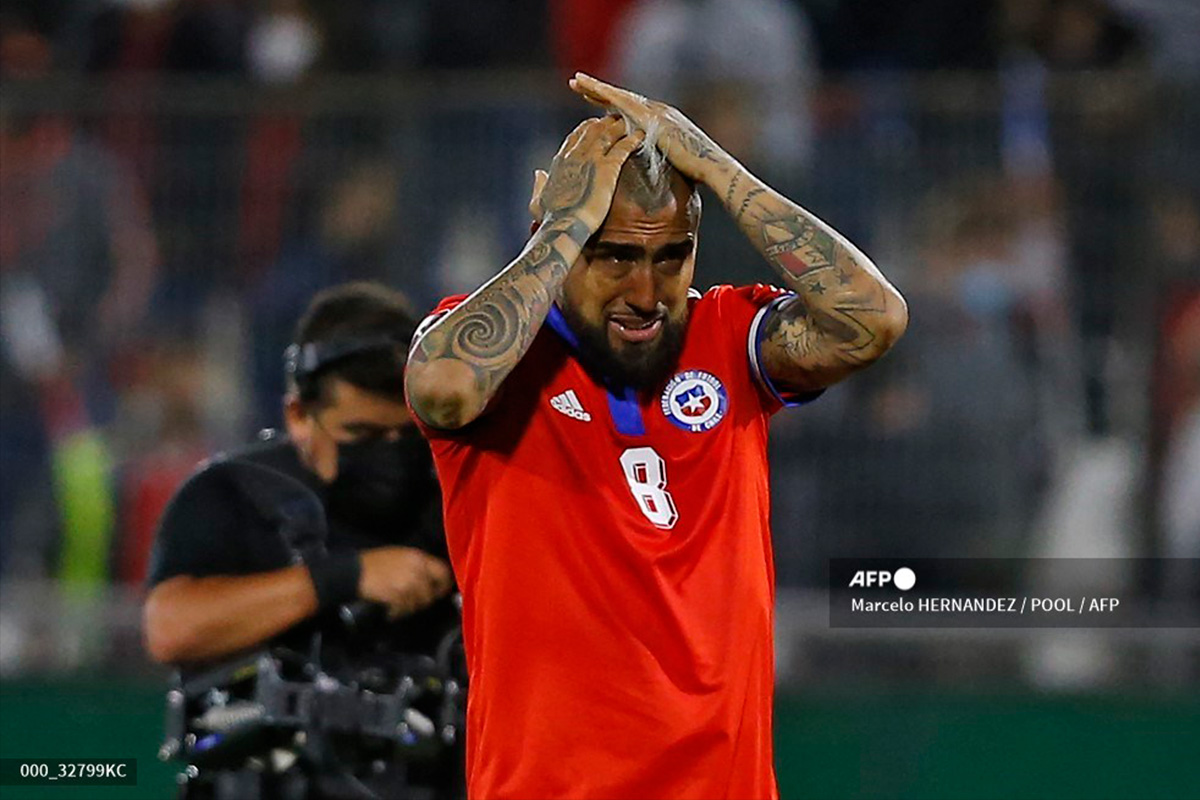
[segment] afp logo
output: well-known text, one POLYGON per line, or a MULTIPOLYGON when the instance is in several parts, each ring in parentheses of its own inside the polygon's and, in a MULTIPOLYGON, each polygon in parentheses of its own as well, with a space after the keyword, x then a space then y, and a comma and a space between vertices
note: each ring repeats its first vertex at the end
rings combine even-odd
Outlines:
POLYGON ((893 585, 902 591, 907 591, 915 587, 916 579, 914 571, 907 567, 902 567, 894 572, 886 570, 857 570, 849 583, 850 587, 866 588, 873 587, 884 587, 888 585, 893 585))

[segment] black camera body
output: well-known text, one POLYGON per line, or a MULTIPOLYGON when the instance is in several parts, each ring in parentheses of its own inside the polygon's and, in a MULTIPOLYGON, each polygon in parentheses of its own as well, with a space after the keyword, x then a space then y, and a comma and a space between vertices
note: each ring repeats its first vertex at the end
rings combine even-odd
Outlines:
POLYGON ((465 683, 459 674, 460 634, 448 634, 440 657, 397 655, 390 666, 377 661, 352 670, 344 666, 332 673, 321 668, 319 658, 284 647, 270 647, 176 682, 168 693, 166 735, 159 757, 186 761, 185 784, 193 785, 185 796, 220 798, 221 773, 245 773, 229 796, 241 798, 288 796, 268 787, 302 782, 310 785, 298 797, 388 798, 418 796, 412 777, 413 766, 427 766, 448 759, 460 742, 465 716, 465 683), (263 787, 248 795, 254 776, 263 787))

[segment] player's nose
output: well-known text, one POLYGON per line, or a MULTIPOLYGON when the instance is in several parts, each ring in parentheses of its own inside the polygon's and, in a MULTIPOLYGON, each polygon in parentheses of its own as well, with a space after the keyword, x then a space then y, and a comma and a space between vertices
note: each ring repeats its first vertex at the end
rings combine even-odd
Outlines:
POLYGON ((636 267, 630 271, 624 297, 626 304, 636 312, 648 315, 654 313, 659 306, 653 271, 647 263, 636 267))

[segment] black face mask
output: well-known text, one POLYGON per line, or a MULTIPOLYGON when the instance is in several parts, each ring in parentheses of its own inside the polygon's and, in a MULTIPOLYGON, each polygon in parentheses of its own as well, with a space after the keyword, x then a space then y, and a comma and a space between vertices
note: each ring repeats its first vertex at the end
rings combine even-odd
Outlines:
POLYGON ((411 433, 394 442, 379 440, 338 444, 338 476, 328 488, 328 500, 331 511, 350 522, 373 528, 385 526, 393 530, 413 520, 423 512, 426 505, 437 497, 436 485, 429 448, 419 434, 411 433))

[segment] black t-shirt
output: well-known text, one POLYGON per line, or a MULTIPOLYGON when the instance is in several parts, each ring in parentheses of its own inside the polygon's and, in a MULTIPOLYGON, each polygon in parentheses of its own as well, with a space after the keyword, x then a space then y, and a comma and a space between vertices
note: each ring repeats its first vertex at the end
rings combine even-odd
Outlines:
MULTIPOLYGON (((151 559, 148 582, 151 587, 176 576, 239 576, 274 571, 300 562, 297 553, 288 542, 307 518, 324 516, 322 539, 329 553, 391 545, 412 546, 446 560, 447 554, 441 519, 441 499, 434 480, 422 506, 387 526, 371 530, 328 507, 325 486, 301 461, 293 445, 286 438, 270 435, 262 442, 216 457, 202 465, 173 496, 160 523, 151 559), (247 486, 245 465, 265 467, 287 477, 273 482, 265 502, 263 492, 247 486)), ((425 610, 388 625, 388 635, 405 651, 430 652, 457 621, 457 613, 448 597, 425 610)), ((312 531, 300 532, 311 539, 312 531)))

